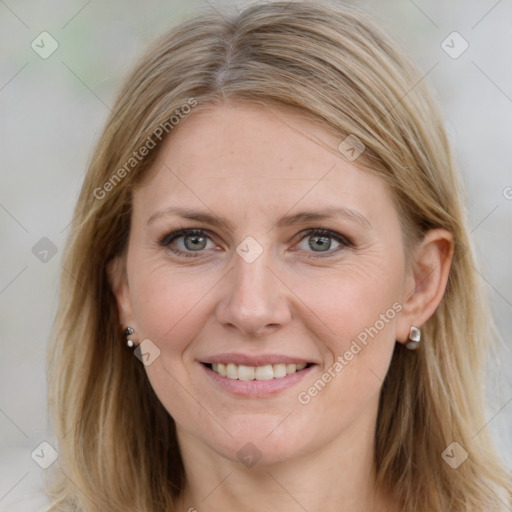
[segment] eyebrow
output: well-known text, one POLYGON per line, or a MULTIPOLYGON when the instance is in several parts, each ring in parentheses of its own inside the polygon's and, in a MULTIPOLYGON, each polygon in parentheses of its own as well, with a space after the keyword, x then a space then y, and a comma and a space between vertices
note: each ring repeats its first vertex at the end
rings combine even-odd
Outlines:
MULTIPOLYGON (((280 227, 285 227, 310 221, 319 221, 340 218, 355 222, 361 226, 368 229, 372 229, 370 222, 359 211, 344 207, 328 207, 321 210, 309 211, 305 211, 298 213, 285 215, 279 218, 275 226, 280 227)), ((146 223, 147 226, 159 218, 173 215, 192 220, 209 224, 216 227, 226 227, 233 232, 233 226, 231 222, 216 215, 202 211, 184 207, 172 206, 156 212, 149 217, 146 223)))

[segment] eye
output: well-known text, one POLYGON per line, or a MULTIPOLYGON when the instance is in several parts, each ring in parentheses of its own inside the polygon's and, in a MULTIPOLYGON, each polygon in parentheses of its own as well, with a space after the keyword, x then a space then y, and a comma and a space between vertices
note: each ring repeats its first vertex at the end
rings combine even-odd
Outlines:
MULTIPOLYGON (((160 241, 159 244, 164 247, 168 247, 173 252, 181 256, 188 257, 198 257, 201 252, 207 248, 207 244, 209 240, 211 241, 209 234, 204 230, 200 229, 182 229, 165 235, 160 241), (177 245, 182 247, 175 247, 177 245)), ((326 257, 338 252, 344 248, 349 247, 354 247, 353 243, 341 234, 328 230, 319 228, 315 228, 302 233, 301 243, 308 239, 307 248, 302 247, 301 249, 307 251, 310 249, 315 253, 312 257, 326 257), (338 245, 334 250, 330 250, 332 245, 332 239, 338 245), (326 252, 326 256, 320 254, 326 252)))
POLYGON ((199 229, 183 229, 167 234, 160 242, 161 246, 167 247, 177 254, 187 257, 197 257, 197 255, 192 253, 198 253, 205 249, 208 241, 210 239, 206 231, 199 229), (183 248, 172 248, 173 243, 180 245, 183 248), (176 242, 180 240, 181 243, 176 242))
MULTIPOLYGON (((338 233, 329 230, 318 228, 307 230, 301 239, 301 244, 307 240, 307 248, 302 247, 301 249, 305 250, 312 249, 314 253, 318 253, 311 257, 324 257, 332 255, 333 253, 337 253, 344 248, 355 246, 352 242, 342 235, 338 233), (333 238, 338 245, 334 250, 330 250, 331 248, 333 238), (320 253, 326 253, 326 256, 319 254, 320 253)), ((297 247, 301 247, 299 243, 297 247)))

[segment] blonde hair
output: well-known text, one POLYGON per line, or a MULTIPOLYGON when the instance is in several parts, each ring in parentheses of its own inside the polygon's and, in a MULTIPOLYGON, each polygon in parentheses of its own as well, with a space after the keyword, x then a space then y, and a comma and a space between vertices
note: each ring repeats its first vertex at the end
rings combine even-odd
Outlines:
POLYGON ((267 105, 285 106, 312 117, 337 134, 340 141, 352 133, 367 147, 356 163, 376 173, 390 185, 403 225, 404 239, 409 247, 429 229, 442 226, 454 235, 455 251, 446 291, 439 307, 423 328, 425 342, 418 351, 408 351, 398 342, 381 393, 375 442, 375 459, 378 481, 392 492, 404 511, 449 510, 453 512, 496 510, 512 499, 511 476, 496 454, 486 429, 484 360, 495 334, 486 300, 478 284, 463 199, 463 193, 440 114, 421 72, 367 14, 352 6, 299 2, 256 3, 239 14, 206 12, 175 27, 151 47, 127 79, 94 152, 80 194, 63 263, 59 306, 49 350, 49 404, 61 453, 48 486, 53 502, 49 511, 104 510, 111 512, 173 510, 185 480, 173 420, 156 397, 141 363, 124 346, 117 309, 106 273, 107 263, 125 250, 130 228, 131 193, 150 169, 161 144, 154 136, 163 125, 172 137, 171 117, 195 102, 195 111, 231 99, 267 105), (455 441, 469 453, 469 458, 455 470, 443 460, 442 452, 455 441), (156 147, 140 158, 141 150, 151 138, 156 147))

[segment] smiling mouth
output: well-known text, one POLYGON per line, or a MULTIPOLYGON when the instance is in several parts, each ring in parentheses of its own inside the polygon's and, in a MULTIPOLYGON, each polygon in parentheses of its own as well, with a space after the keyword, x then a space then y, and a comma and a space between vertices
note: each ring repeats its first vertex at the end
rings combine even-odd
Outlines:
POLYGON ((311 363, 293 364, 278 364, 258 366, 253 366, 239 365, 232 363, 202 363, 221 377, 225 377, 229 379, 249 381, 254 380, 264 380, 281 379, 289 375, 294 374, 311 366, 311 363))

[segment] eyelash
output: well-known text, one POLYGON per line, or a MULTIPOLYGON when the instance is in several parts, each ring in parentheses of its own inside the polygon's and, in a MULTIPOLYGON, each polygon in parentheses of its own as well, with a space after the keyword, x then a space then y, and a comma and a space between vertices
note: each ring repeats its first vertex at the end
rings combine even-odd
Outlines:
MULTIPOLYGON (((353 248, 354 246, 353 242, 346 237, 336 232, 321 228, 313 228, 303 232, 303 236, 300 238, 299 242, 312 235, 317 235, 326 236, 332 238, 340 244, 341 246, 332 251, 326 251, 326 257, 321 252, 309 257, 316 258, 330 257, 344 248, 353 248)), ((198 255, 194 255, 189 252, 184 251, 171 248, 170 246, 172 242, 181 237, 192 236, 203 236, 210 238, 207 231, 195 228, 197 229, 183 229, 166 234, 159 242, 160 246, 169 248, 173 252, 181 256, 192 258, 200 257, 198 255)), ((199 253, 203 251, 196 251, 195 252, 199 253)))

